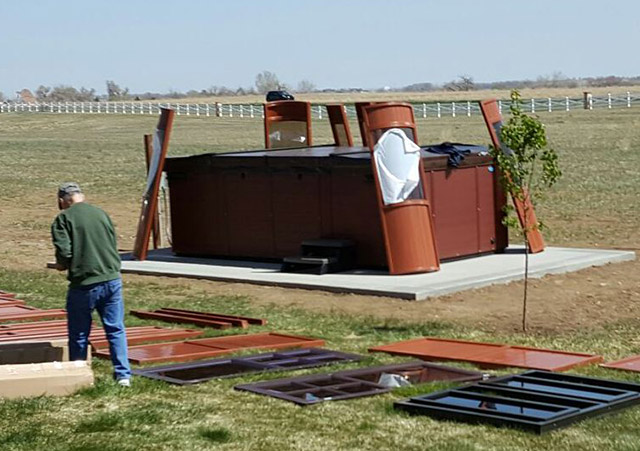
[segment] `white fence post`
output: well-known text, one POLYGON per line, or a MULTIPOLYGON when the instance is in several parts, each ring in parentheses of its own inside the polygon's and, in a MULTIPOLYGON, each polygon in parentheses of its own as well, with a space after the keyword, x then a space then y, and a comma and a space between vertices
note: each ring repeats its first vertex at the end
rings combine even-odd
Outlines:
POLYGON ((322 109, 321 105, 318 105, 318 119, 322 119, 322 109))
POLYGON ((608 93, 608 108, 611 109, 612 107, 612 102, 611 93, 608 93))
POLYGON ((455 102, 452 102, 452 117, 456 117, 456 106, 455 102))
POLYGON ((427 117, 426 108, 426 103, 424 103, 422 104, 423 118, 426 118, 427 117))
POLYGON ((569 98, 568 96, 566 97, 565 98, 566 111, 569 112, 570 110, 570 105, 569 98))
POLYGON ((535 113, 535 99, 532 98, 531 101, 531 113, 535 113))
POLYGON ((253 118, 254 118, 254 107, 252 103, 250 106, 250 117, 253 118))
POLYGON ((441 118, 441 105, 439 101, 437 104, 437 117, 440 118, 441 118))
POLYGON ((498 100, 498 108, 501 115, 502 113, 502 100, 498 100))
POLYGON ((627 108, 631 108, 631 96, 629 90, 627 93, 627 108))
POLYGON ((548 99, 548 112, 552 112, 552 100, 550 96, 548 99))

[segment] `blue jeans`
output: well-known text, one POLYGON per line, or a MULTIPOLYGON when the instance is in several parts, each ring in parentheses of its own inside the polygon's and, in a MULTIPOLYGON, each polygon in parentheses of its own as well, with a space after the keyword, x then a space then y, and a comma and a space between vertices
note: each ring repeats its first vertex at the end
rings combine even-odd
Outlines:
POLYGON ((96 308, 102 321, 108 342, 116 380, 130 378, 131 372, 128 360, 126 336, 124 322, 124 304, 122 294, 122 282, 120 278, 109 281, 75 288, 68 288, 66 307, 68 320, 69 352, 70 360, 83 360, 87 358, 88 338, 91 330, 92 312, 96 308))

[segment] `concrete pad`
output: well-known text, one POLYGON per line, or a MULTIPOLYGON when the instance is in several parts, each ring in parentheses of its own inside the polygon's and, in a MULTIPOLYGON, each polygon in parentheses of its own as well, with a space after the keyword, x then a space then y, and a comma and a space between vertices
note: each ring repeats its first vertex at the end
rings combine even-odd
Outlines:
MULTIPOLYGON (((512 246, 504 254, 493 254, 444 263, 438 272, 423 274, 393 276, 384 271, 360 270, 331 274, 319 275, 280 273, 280 264, 174 256, 168 249, 150 251, 147 261, 134 261, 130 254, 123 255, 122 272, 149 275, 177 276, 222 281, 248 283, 340 292, 386 296, 414 300, 422 300, 434 296, 452 293, 479 287, 522 279, 524 270, 524 247, 512 246)), ((547 275, 576 271, 585 268, 636 259, 635 253, 630 251, 549 247, 542 253, 530 255, 530 277, 537 278, 547 275)))

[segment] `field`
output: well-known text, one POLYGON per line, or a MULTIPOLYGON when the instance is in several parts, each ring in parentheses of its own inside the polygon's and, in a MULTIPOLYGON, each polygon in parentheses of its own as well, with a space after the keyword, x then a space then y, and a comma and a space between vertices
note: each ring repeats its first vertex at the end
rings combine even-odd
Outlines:
MULTIPOLYGON (((542 437, 514 430, 452 423, 395 413, 392 402, 414 394, 441 389, 443 385, 404 388, 387 395, 302 408, 285 402, 232 390, 235 384, 285 375, 242 377, 182 388, 136 378, 130 390, 119 390, 110 379, 110 364, 94 359, 97 385, 72 397, 0 401, 0 450, 156 450, 191 449, 267 450, 384 449, 411 450, 556 450, 640 449, 640 407, 603 419, 590 420, 542 437)), ((329 348, 366 354, 367 347, 424 335, 529 345, 602 354, 608 361, 640 352, 640 263, 636 261, 534 280, 531 291, 530 334, 518 332, 522 283, 490 287, 419 302, 204 281, 124 276, 127 309, 171 306, 267 317, 270 325, 251 328, 252 332, 272 330, 324 338, 329 348)), ((76 180, 84 187, 89 201, 103 207, 114 218, 122 251, 132 248, 144 179, 142 135, 152 131, 158 118, 146 116, 2 114, 0 122, 0 289, 15 292, 35 307, 62 308, 66 285, 63 275, 43 269, 52 256, 48 227, 56 213, 55 190, 60 181, 76 180)), ((542 114, 551 144, 558 151, 565 176, 539 207, 539 215, 550 228, 544 233, 549 245, 639 250, 640 241, 640 116, 636 109, 542 114)), ((261 120, 181 117, 176 119, 169 155, 180 155, 262 147, 261 120)), ((486 131, 480 117, 419 120, 420 143, 448 141, 488 143, 486 131)), ((640 382, 640 376, 588 366, 577 373, 640 382)), ((329 142, 329 124, 323 120, 314 122, 314 143, 329 142)), ((398 361, 375 353, 353 367, 398 361)), ((128 315, 126 325, 151 324, 128 315)))

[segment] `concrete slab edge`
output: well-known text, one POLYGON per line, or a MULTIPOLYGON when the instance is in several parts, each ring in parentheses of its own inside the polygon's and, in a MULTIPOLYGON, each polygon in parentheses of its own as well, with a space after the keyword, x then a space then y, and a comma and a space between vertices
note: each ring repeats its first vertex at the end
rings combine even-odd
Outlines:
POLYGON ((366 288, 362 288, 341 286, 329 286, 310 283, 306 283, 240 278, 236 278, 229 276, 201 275, 193 274, 176 274, 170 271, 129 268, 122 267, 122 273, 149 276, 156 276, 208 280, 232 283, 240 283, 267 286, 313 290, 319 290, 328 292, 348 294, 357 294, 379 296, 390 297, 408 300, 417 300, 415 293, 411 291, 405 292, 366 288))
MULTIPOLYGON (((417 290, 397 288, 390 290, 375 288, 361 288, 342 285, 328 286, 324 284, 310 282, 278 281, 225 275, 199 274, 176 274, 171 270, 135 268, 123 261, 122 272, 141 275, 190 278, 235 283, 244 283, 268 286, 314 290, 320 290, 328 292, 382 296, 408 300, 425 300, 431 297, 460 292, 491 285, 515 281, 523 279, 524 263, 524 255, 522 271, 516 270, 496 276, 490 276, 483 279, 466 282, 460 281, 454 285, 448 284, 443 287, 431 287, 425 290, 417 290)), ((621 251, 593 250, 600 254, 586 260, 576 257, 548 267, 530 271, 530 278, 540 278, 546 275, 565 273, 612 263, 636 260, 636 254, 632 251, 621 251)))
MULTIPOLYGON (((631 251, 600 251, 603 253, 586 261, 571 262, 571 260, 541 269, 530 271, 529 277, 534 278, 541 278, 547 275, 558 274, 577 271, 591 267, 603 266, 607 264, 635 260, 636 256, 635 252, 631 251)), ((524 256, 522 271, 512 272, 467 283, 460 283, 454 287, 450 286, 439 288, 430 288, 426 290, 416 291, 414 300, 424 300, 430 297, 454 293, 501 283, 506 283, 514 281, 522 280, 524 276, 524 256)))

